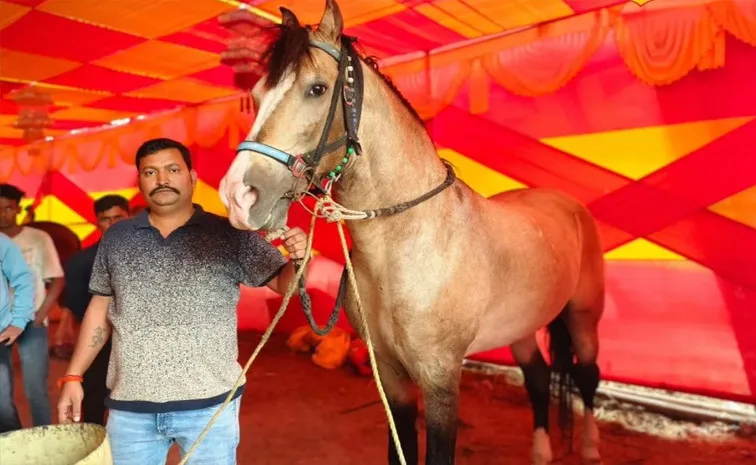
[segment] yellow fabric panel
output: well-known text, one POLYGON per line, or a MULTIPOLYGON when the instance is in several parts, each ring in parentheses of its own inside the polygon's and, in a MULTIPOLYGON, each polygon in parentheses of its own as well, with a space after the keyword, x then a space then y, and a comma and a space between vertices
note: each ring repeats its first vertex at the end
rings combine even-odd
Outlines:
POLYGON ((753 186, 740 192, 709 207, 710 210, 733 220, 749 226, 756 229, 756 186, 753 186))
POLYGON ((153 38, 171 34, 185 29, 193 25, 216 17, 222 13, 234 9, 232 5, 216 0, 58 0, 47 0, 36 8, 42 11, 142 37, 153 38))
POLYGON ((438 152, 440 157, 450 162, 454 167, 458 177, 466 183, 474 190, 484 196, 489 197, 498 193, 527 186, 462 155, 457 152, 450 149, 440 149, 438 152))
POLYGON ((136 97, 165 99, 191 103, 198 103, 235 94, 239 91, 231 88, 214 86, 192 78, 183 78, 164 82, 124 94, 124 95, 136 97))
POLYGON ((686 258, 668 250, 643 238, 639 238, 612 250, 604 254, 605 259, 610 260, 686 260, 686 258))
POLYGON ((590 162, 635 180, 639 179, 704 146, 750 121, 754 117, 742 117, 662 126, 622 130, 599 133, 540 139, 543 143, 559 149, 590 162))
POLYGON ((139 189, 135 187, 136 188, 130 188, 108 191, 91 192, 87 194, 93 199, 96 200, 106 195, 119 195, 129 200, 130 200, 139 193, 139 189))
MULTIPOLYGON (((79 67, 80 63, 64 59, 48 57, 0 48, 0 79, 9 80, 17 80, 26 82, 41 81, 58 75, 79 67)), ((0 36, 0 45, 2 45, 2 40, 0 36)))
POLYGON ((505 30, 536 24, 555 19, 575 14, 571 7, 561 0, 510 0, 506 1, 496 0, 465 0, 465 2, 478 11, 489 18, 495 18, 498 25, 505 30))
POLYGON ((0 114, 0 127, 7 126, 13 126, 15 123, 17 119, 17 115, 15 114, 0 114))
POLYGON ((0 31, 13 23, 22 17, 32 9, 29 7, 13 3, 0 0, 0 31))
POLYGON ((170 79, 191 74, 220 65, 220 58, 218 54, 176 44, 154 40, 145 42, 125 50, 118 52, 96 61, 92 64, 116 70, 161 79, 170 79))
POLYGON ((54 195, 46 195, 35 209, 35 221, 49 221, 59 223, 68 227, 81 239, 83 239, 96 230, 96 227, 88 222, 54 195))
POLYGON ((479 29, 469 24, 458 19, 444 10, 438 8, 432 4, 423 4, 415 7, 415 11, 423 15, 437 23, 442 25, 449 29, 454 31, 467 38, 473 38, 480 37, 484 34, 479 29))
POLYGON ((227 210, 220 200, 218 191, 200 179, 197 179, 193 197, 193 202, 200 204, 204 210, 221 216, 228 216, 227 210))
POLYGON ((85 121, 102 122, 109 122, 113 120, 129 117, 136 115, 135 113, 130 113, 110 110, 86 107, 70 107, 53 112, 50 116, 52 119, 85 121))

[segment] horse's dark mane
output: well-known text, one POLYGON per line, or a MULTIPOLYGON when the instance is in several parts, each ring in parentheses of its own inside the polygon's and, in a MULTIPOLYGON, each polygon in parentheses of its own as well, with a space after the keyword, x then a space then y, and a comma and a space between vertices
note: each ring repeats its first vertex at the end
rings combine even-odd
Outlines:
MULTIPOLYGON (((277 86, 290 66, 294 72, 299 72, 304 63, 312 64, 312 50, 309 40, 310 26, 293 26, 275 25, 278 30, 277 36, 263 53, 262 58, 267 68, 266 87, 269 89, 277 86)), ((417 112, 410 103, 402 94, 394 84, 389 77, 380 72, 376 56, 365 57, 354 44, 355 39, 345 41, 353 46, 357 54, 383 81, 394 93, 405 107, 420 124, 424 126, 424 122, 417 112)))

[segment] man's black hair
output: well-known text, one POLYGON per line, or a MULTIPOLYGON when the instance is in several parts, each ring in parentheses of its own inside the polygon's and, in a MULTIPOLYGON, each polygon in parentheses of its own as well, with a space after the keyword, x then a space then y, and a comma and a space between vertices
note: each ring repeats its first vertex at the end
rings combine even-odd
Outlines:
POLYGON ((94 202, 94 209, 95 215, 106 211, 114 207, 118 207, 122 208, 125 212, 129 212, 130 208, 129 203, 127 199, 119 195, 105 195, 94 202))
POLYGON ((10 184, 0 184, 0 197, 9 199, 19 204, 25 195, 25 193, 15 186, 10 184))
POLYGON ((145 157, 166 149, 177 149, 181 154, 189 170, 192 169, 191 155, 189 149, 181 143, 172 139, 166 138, 157 138, 146 141, 138 148, 135 159, 135 164, 138 170, 139 169, 141 159, 145 157))

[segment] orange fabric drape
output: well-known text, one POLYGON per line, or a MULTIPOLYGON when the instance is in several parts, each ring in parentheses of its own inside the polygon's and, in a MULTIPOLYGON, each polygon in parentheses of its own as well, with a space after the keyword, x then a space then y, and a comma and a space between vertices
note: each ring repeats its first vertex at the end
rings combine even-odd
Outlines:
POLYGON ((421 70, 405 74, 390 76, 393 82, 404 97, 411 102, 418 114, 424 119, 431 119, 451 103, 470 75, 472 67, 472 61, 463 61, 441 67, 433 68, 433 59, 426 56, 426 66, 421 70))
POLYGON ((251 125, 252 115, 239 112, 239 101, 235 99, 186 108, 144 120, 137 120, 127 125, 100 129, 61 137, 37 145, 40 154, 30 155, 28 146, 4 149, 0 153, 0 183, 16 177, 40 176, 49 170, 70 174, 82 171, 91 172, 101 168, 112 168, 120 164, 132 164, 137 147, 147 139, 154 137, 170 137, 189 145, 196 144, 202 147, 213 147, 224 137, 228 138, 229 148, 233 148, 251 125))
MULTIPOLYGON (((514 94, 533 98, 555 92, 575 77, 598 48, 606 43, 612 32, 616 46, 628 69, 642 81, 651 85, 665 85, 677 81, 693 70, 713 69, 724 65, 725 32, 756 47, 756 0, 717 0, 707 3, 673 8, 635 9, 633 13, 622 14, 622 8, 611 8, 462 47, 439 51, 405 62, 391 64, 383 69, 424 120, 432 118, 453 102, 462 87, 470 86, 470 112, 486 113, 491 80, 514 94)), ((147 138, 163 135, 190 144, 211 147, 224 137, 228 138, 230 149, 238 143, 252 123, 253 116, 239 111, 239 99, 232 99, 186 108, 128 125, 61 137, 40 145, 41 155, 29 155, 27 147, 0 149, 0 182, 15 176, 39 175, 49 170, 60 170, 65 172, 90 171, 123 163, 131 164, 137 146, 147 138)))
POLYGON ((752 0, 724 0, 707 5, 708 10, 717 25, 742 41, 756 47, 756 2, 752 0))
POLYGON ((609 29, 609 16, 605 9, 596 13, 594 22, 590 30, 570 33, 554 37, 549 37, 530 44, 514 47, 484 56, 482 62, 484 68, 492 79, 507 90, 517 95, 531 97, 553 93, 568 83, 583 67, 605 40, 609 29))
POLYGON ((615 37, 618 50, 629 70, 639 79, 651 85, 660 85, 669 84, 680 79, 695 69, 710 69, 724 66, 724 35, 706 8, 676 8, 668 10, 659 10, 647 13, 643 12, 626 17, 618 16, 615 23, 615 37))

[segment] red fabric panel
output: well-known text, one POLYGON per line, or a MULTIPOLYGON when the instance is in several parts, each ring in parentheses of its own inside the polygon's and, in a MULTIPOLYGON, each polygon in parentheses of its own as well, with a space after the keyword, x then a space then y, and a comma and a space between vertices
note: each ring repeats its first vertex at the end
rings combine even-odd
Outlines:
POLYGON ((71 209, 77 213, 90 223, 96 223, 96 217, 93 210, 94 200, 84 191, 60 172, 55 171, 47 173, 38 193, 37 196, 42 196, 50 194, 54 195, 71 209))
POLYGON ((589 205, 594 215, 600 220, 605 249, 610 250, 637 237, 646 236, 673 251, 695 260, 740 283, 756 290, 756 270, 751 267, 742 267, 743 263, 756 263, 756 231, 705 210, 696 213, 697 222, 692 225, 689 220, 675 224, 691 214, 756 183, 756 162, 748 151, 741 150, 756 134, 756 123, 750 123, 636 183, 510 130, 499 127, 482 118, 477 118, 454 108, 447 108, 430 125, 435 140, 440 144, 466 154, 471 158, 530 186, 556 188, 566 191, 589 205))
POLYGON ((626 178, 573 156, 505 127, 500 126, 484 118, 474 116, 455 107, 448 107, 429 123, 429 129, 434 140, 440 145, 454 149, 470 158, 529 186, 548 187, 563 190, 588 204, 608 193, 624 186, 629 182, 626 178))
POLYGON ((35 10, 28 13, 2 31, 2 47, 29 53, 34 53, 51 57, 67 59, 80 62, 86 62, 95 60, 144 42, 144 39, 132 35, 114 31, 35 10))
POLYGON ((47 83, 91 90, 100 90, 115 93, 127 92, 161 82, 161 80, 113 70, 94 65, 87 64, 80 67, 45 81, 47 83))
POLYGON ((190 75, 189 77, 199 79, 214 85, 225 87, 234 87, 234 73, 232 68, 228 66, 222 65, 217 67, 206 70, 190 75))
POLYGON ((89 104, 90 107, 120 111, 140 113, 144 114, 158 112, 173 109, 183 105, 179 102, 170 100, 132 97, 124 96, 115 96, 96 101, 89 104))
POLYGON ((348 28, 347 34, 357 36, 361 45, 366 48, 378 51, 377 56, 382 57, 411 53, 420 50, 429 50, 465 39, 466 38, 447 28, 412 10, 405 10, 389 17, 371 21, 359 26, 348 28))
POLYGON ((106 123, 95 121, 69 120, 60 120, 56 119, 52 120, 52 124, 51 129, 56 130, 61 130, 68 131, 78 129, 101 126, 106 123))
POLYGON ((9 1, 10 3, 14 3, 31 7, 35 7, 47 0, 6 0, 4 1, 9 1))
POLYGON ((756 184, 756 160, 750 152, 741 149, 756 137, 756 122, 751 122, 637 182, 613 192, 589 205, 595 216, 636 236, 646 236, 669 249, 695 260, 736 282, 756 290, 756 269, 745 264, 756 263, 756 230, 705 210, 709 206, 756 184))
MULTIPOLYGON (((752 116, 756 107, 756 89, 751 78, 756 74, 756 49, 729 36, 726 40, 727 67, 719 69, 692 73, 674 84, 665 86, 649 86, 640 81, 629 72, 617 52, 611 33, 605 43, 576 77, 556 93, 535 98, 518 97, 492 83, 490 90, 489 112, 481 116, 497 124, 537 139, 550 137, 601 132, 619 129, 642 127, 743 116, 752 116)), ((454 104, 467 112, 469 105, 469 86, 464 86, 454 104)))
MULTIPOLYGON (((605 315, 599 327, 601 344, 599 361, 604 379, 709 395, 749 402, 756 400, 756 354, 756 294, 719 281, 710 270, 688 263, 609 262, 607 268, 608 291, 605 315)), ((477 354, 470 358, 512 366, 513 361, 507 348, 477 354)))
POLYGON ((21 146, 26 144, 26 143, 23 139, 17 138, 0 138, 0 145, 17 146, 21 146))
POLYGON ((576 13, 582 13, 608 7, 615 5, 622 5, 632 0, 562 0, 576 13))
POLYGON ((189 31, 183 31, 159 38, 160 41, 172 43, 210 52, 219 54, 223 52, 227 49, 227 45, 225 43, 200 36, 193 33, 190 29, 189 31))

